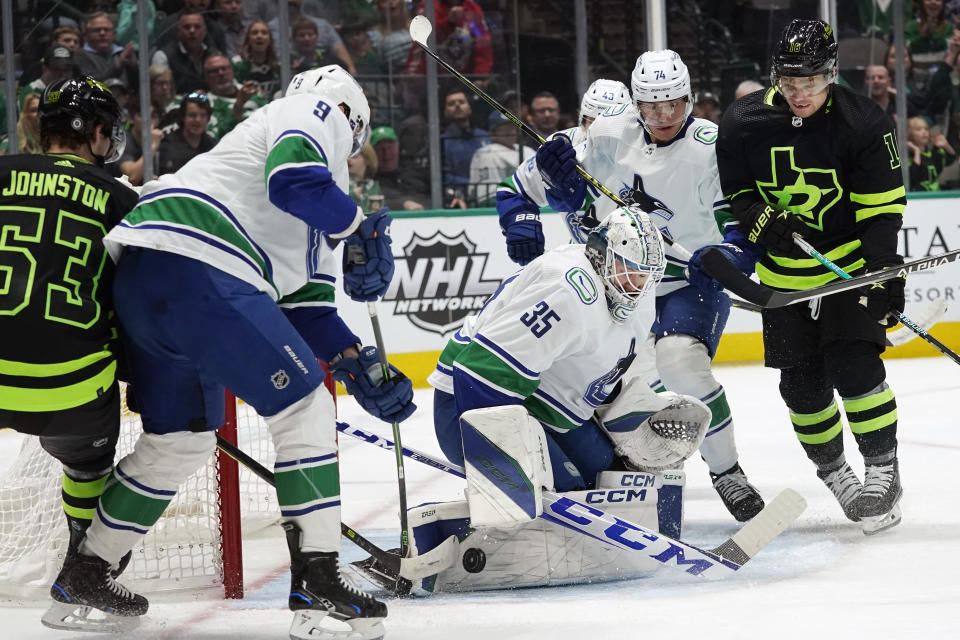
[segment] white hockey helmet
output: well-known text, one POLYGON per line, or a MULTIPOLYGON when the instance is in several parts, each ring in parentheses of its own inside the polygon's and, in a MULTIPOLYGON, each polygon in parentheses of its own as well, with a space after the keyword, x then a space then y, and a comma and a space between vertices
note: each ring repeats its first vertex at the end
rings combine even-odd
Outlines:
POLYGON ((692 111, 694 102, 689 72, 679 55, 673 50, 646 51, 638 58, 631 76, 631 84, 633 101, 640 115, 641 124, 650 132, 643 113, 643 103, 654 103, 682 99, 686 99, 686 106, 681 122, 685 121, 692 111))
POLYGON ((654 289, 663 277, 666 261, 663 243, 660 233, 647 214, 636 205, 629 205, 615 210, 602 220, 588 235, 584 251, 604 283, 609 310, 615 322, 623 322, 637 307, 639 299, 654 289))
POLYGON ((625 85, 619 81, 604 79, 597 79, 591 84, 583 95, 580 106, 579 121, 579 126, 583 126, 585 117, 596 119, 609 107, 630 102, 629 91, 625 85))
POLYGON ((353 146, 349 157, 355 157, 360 153, 370 134, 370 108, 362 88, 351 74, 338 65, 333 64, 308 70, 295 75, 291 80, 285 92, 286 96, 304 93, 321 95, 340 102, 335 103, 345 107, 344 111, 353 133, 353 146))

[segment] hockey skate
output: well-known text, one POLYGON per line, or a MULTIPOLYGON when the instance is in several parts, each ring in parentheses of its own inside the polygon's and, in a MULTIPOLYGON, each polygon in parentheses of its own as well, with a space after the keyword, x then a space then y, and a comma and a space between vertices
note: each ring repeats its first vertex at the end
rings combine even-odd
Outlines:
POLYGON ((755 516, 764 508, 765 504, 759 493, 748 481, 740 465, 736 463, 733 467, 719 474, 710 473, 713 485, 729 512, 740 522, 746 522, 755 516))
POLYGON ((854 505, 856 500, 860 498, 863 486, 853 470, 841 456, 840 466, 828 470, 818 469, 817 475, 831 491, 841 506, 846 517, 853 522, 860 522, 860 516, 854 505))
POLYGON ((865 479, 861 496, 854 502, 853 507, 860 515, 864 535, 871 535, 892 527, 902 520, 902 512, 898 504, 902 494, 902 488, 900 483, 898 461, 894 452, 873 458, 865 458, 865 479))
MULTIPOLYGON (((90 520, 73 517, 68 515, 66 516, 69 534, 68 546, 66 555, 67 557, 78 552, 80 545, 86 537, 86 532, 91 524, 90 520)), ((128 565, 132 556, 132 551, 128 551, 119 561, 116 565, 112 565, 110 572, 112 578, 116 579, 121 575, 128 565)))
POLYGON ((304 552, 300 550, 301 531, 294 522, 283 523, 291 558, 291 586, 289 598, 289 608, 295 613, 289 632, 291 640, 379 640, 385 633, 383 621, 387 614, 387 608, 385 604, 345 583, 340 571, 337 552, 304 552))
POLYGON ((111 574, 111 565, 100 557, 83 555, 74 550, 65 558, 64 565, 50 591, 53 603, 40 619, 44 625, 55 629, 118 633, 127 631, 137 626, 148 609, 148 601, 142 596, 134 593, 115 581, 111 574))

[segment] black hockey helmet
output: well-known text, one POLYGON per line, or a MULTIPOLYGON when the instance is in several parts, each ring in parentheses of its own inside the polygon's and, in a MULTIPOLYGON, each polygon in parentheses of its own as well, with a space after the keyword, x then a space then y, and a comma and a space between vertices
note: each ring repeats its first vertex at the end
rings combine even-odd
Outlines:
POLYGON ((69 139, 82 140, 89 144, 92 140, 96 126, 103 125, 111 139, 111 148, 103 159, 97 157, 98 161, 115 162, 122 153, 125 141, 120 107, 110 90, 101 82, 89 76, 82 76, 58 81, 45 88, 39 104, 39 113, 41 136, 45 137, 50 134, 65 136, 69 139))
POLYGON ((837 64, 838 56, 838 46, 831 26, 822 20, 794 19, 783 31, 773 56, 770 76, 806 77, 821 74, 829 74, 837 64))

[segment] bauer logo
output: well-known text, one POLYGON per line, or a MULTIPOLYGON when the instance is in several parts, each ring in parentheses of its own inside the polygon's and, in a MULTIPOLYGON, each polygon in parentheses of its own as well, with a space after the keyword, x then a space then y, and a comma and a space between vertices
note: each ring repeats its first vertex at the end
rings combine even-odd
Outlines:
POLYGON ((395 256, 395 275, 383 300, 395 302, 394 314, 407 316, 412 323, 421 329, 443 335, 459 329, 467 315, 478 313, 486 300, 500 285, 500 280, 483 278, 490 253, 477 252, 477 245, 462 232, 452 238, 438 231, 427 239, 415 233, 403 249, 403 256, 395 256))

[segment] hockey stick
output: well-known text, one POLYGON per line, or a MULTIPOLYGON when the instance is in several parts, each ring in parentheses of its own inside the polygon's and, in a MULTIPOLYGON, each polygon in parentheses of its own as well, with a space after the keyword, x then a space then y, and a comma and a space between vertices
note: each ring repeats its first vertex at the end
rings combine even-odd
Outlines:
MULTIPOLYGON (((940 320, 947 310, 947 303, 939 298, 926 307, 916 316, 914 321, 916 325, 927 331, 931 328, 940 320)), ((905 326, 886 332, 885 342, 888 347, 900 346, 916 338, 918 334, 905 326)), ((733 307, 756 313, 762 312, 763 308, 756 304, 735 298, 730 298, 733 307)))
MULTIPOLYGON (((542 145, 547 141, 542 136, 508 110, 455 68, 444 60, 427 45, 427 41, 433 30, 430 20, 421 14, 412 19, 409 28, 410 35, 414 42, 418 45, 432 58, 445 69, 466 85, 493 108, 501 113, 524 133, 542 145)), ((576 166, 578 173, 591 185, 601 193, 609 198, 621 208, 629 204, 610 190, 585 170, 579 161, 576 166)), ((671 246, 685 259, 690 258, 692 254, 665 234, 661 234, 664 243, 671 246)))
POLYGON ((891 268, 850 278, 849 280, 840 280, 809 289, 796 291, 781 291, 754 281, 733 264, 717 249, 709 248, 702 255, 701 262, 708 274, 739 297, 762 308, 777 308, 806 301, 814 298, 846 291, 885 280, 935 268, 956 261, 960 256, 960 249, 908 262, 895 269, 891 268))
MULTIPOLYGON (((457 544, 449 538, 439 546, 424 554, 408 558, 402 558, 380 548, 347 525, 341 521, 341 534, 369 554, 391 573, 391 578, 397 579, 398 585, 397 593, 402 596, 409 593, 409 583, 406 592, 399 591, 399 581, 407 579, 418 579, 433 575, 441 568, 449 566, 455 561, 458 554, 457 544)), ((274 474, 249 455, 225 439, 218 433, 216 435, 218 448, 270 485, 275 487, 274 474)))
MULTIPOLYGON (((400 543, 400 557, 406 557, 409 550, 409 525, 408 521, 404 463, 402 454, 398 451, 395 457, 396 461, 398 482, 401 536, 400 543)), ((390 380, 390 367, 385 350, 378 315, 377 301, 367 302, 368 312, 370 317, 383 374, 385 382, 390 380)), ((392 427, 394 441, 402 445, 400 437, 399 423, 393 420, 392 427)), ((397 592, 401 592, 401 586, 398 581, 397 592)))
MULTIPOLYGON (((888 315, 893 315, 899 322, 956 363, 960 365, 960 356, 933 336, 929 335, 927 331, 915 323, 901 312, 893 311, 888 315)), ((800 234, 793 233, 794 243, 810 256, 814 258, 844 280, 849 280, 853 277, 842 269, 804 240, 800 234)))
MULTIPOLYGON (((546 520, 624 550, 641 553, 665 566, 670 566, 691 575, 730 575, 724 571, 737 571, 797 519, 806 507, 806 501, 792 489, 785 489, 757 515, 732 536, 714 549, 707 550, 670 538, 650 529, 607 514, 596 508, 549 491, 543 491, 543 512, 540 517, 546 520)), ((337 430, 387 450, 401 450, 404 455, 461 478, 466 478, 463 467, 438 460, 422 452, 397 446, 385 438, 338 421, 337 430)))

